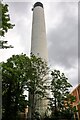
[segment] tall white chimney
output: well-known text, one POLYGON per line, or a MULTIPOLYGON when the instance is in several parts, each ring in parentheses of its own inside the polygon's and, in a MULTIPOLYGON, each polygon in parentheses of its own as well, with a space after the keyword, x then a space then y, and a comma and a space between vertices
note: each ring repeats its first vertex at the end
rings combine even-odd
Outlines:
MULTIPOLYGON (((31 44, 31 53, 35 55, 35 56, 39 56, 40 57, 47 62, 48 62, 48 52, 47 47, 46 32, 45 24, 44 9, 43 4, 40 2, 36 2, 34 5, 32 11, 33 9, 33 16, 32 25, 32 29, 31 44)), ((43 98, 43 99, 39 101, 37 106, 38 110, 39 113, 43 116, 45 114, 47 107, 48 103, 47 99, 43 98)))
POLYGON ((40 57, 41 57, 41 58, 46 60, 47 63, 48 59, 48 55, 47 48, 46 33, 45 23, 44 12, 43 4, 40 2, 36 2, 33 7, 33 16, 32 27, 32 31, 31 46, 31 50, 32 54, 36 55, 40 57))

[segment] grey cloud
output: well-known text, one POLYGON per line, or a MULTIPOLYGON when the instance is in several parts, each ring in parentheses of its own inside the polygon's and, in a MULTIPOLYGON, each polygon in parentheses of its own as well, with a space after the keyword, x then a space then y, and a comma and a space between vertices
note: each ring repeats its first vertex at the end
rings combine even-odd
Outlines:
MULTIPOLYGON (((80 64, 80 1, 78 4, 78 56, 79 64, 80 64)), ((80 67, 79 70, 80 72, 80 67)), ((80 79, 80 76, 79 77, 80 79)), ((78 66, 79 66, 79 65, 78 65, 78 66)))
MULTIPOLYGON (((10 10, 13 10, 13 13, 17 14, 15 15, 22 15, 23 17, 23 15, 27 14, 29 7, 30 3, 28 2, 8 2, 8 4, 10 8, 10 10)), ((22 16, 20 16, 18 16, 20 17, 22 16)))
POLYGON ((77 75, 75 78, 69 79, 70 84, 71 82, 72 87, 77 85, 78 83, 77 75))
MULTIPOLYGON (((55 29, 51 29, 47 35, 48 37, 48 44, 50 41, 49 50, 49 57, 51 62, 53 62, 53 64, 59 65, 69 69, 69 68, 74 67, 74 65, 76 61, 78 58, 78 29, 77 22, 75 18, 72 14, 69 14, 69 9, 72 9, 68 7, 70 6, 67 7, 65 4, 61 9, 63 9, 64 13, 63 16, 63 20, 61 24, 55 29), (63 8, 65 8, 65 12, 64 10, 63 8)), ((58 9, 60 9, 59 7, 58 9)), ((57 12, 56 14, 58 14, 57 12)))
MULTIPOLYGON (((57 14, 61 13, 63 18, 61 23, 56 26, 58 27, 54 28, 48 29, 47 37, 48 41, 49 53, 49 59, 52 64, 52 66, 56 65, 58 66, 65 67, 65 71, 63 72, 66 72, 66 68, 69 72, 67 72, 71 75, 73 75, 69 77, 71 78, 68 77, 71 84, 74 86, 76 85, 78 80, 77 79, 77 75, 75 75, 75 78, 72 72, 69 71, 72 66, 73 68, 75 63, 76 63, 78 56, 77 56, 78 42, 77 33, 78 35, 77 21, 76 9, 75 7, 77 3, 62 3, 62 2, 54 4, 54 2, 51 2, 50 5, 48 4, 50 6, 49 8, 50 12, 49 12, 50 14, 47 13, 51 20, 51 21, 48 22, 46 19, 46 24, 47 22, 53 26, 55 25, 53 23, 55 15, 57 14), (52 9, 54 8, 55 10, 52 9), (53 13, 55 14, 54 16, 53 13)), ((31 21, 32 23, 32 19, 30 18, 31 12, 31 10, 33 3, 25 2, 17 2, 14 0, 16 2, 9 2, 10 15, 12 19, 12 21, 15 25, 13 32, 15 31, 15 32, 20 38, 20 44, 24 49, 25 54, 28 48, 28 44, 30 48, 30 43, 29 43, 31 39, 28 37, 32 37, 31 36, 29 32, 31 32, 30 24, 30 22, 28 26, 28 21, 31 21), (26 21, 23 20, 26 19, 26 21)), ((15 38, 13 42, 17 42, 15 40, 15 38)), ((9 37, 9 39, 13 39, 11 38, 9 37)), ((18 46, 17 49, 19 49, 18 46)), ((74 73, 75 74, 77 73, 74 72, 74 73)), ((45 11, 46 13, 46 8, 45 11)), ((16 35, 15 37, 17 37, 16 35)), ((44 7, 45 9, 45 6, 44 7)), ((15 49, 15 46, 14 47, 15 49)), ((79 77, 80 79, 80 76, 79 77)))
POLYGON ((24 51, 22 52, 27 51, 24 49, 29 49, 25 46, 29 46, 26 44, 29 36, 28 33, 29 33, 29 29, 30 29, 32 28, 28 28, 31 26, 27 24, 31 24, 28 22, 31 21, 31 17, 30 19, 32 5, 31 2, 8 2, 9 7, 10 11, 11 15, 10 13, 11 19, 15 25, 14 29, 13 29, 17 34, 20 38, 20 43, 24 50, 24 51))

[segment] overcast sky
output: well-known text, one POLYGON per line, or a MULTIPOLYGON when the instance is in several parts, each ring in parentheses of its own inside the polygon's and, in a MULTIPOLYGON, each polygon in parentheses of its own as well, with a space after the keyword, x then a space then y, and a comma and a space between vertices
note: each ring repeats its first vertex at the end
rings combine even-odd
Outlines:
MULTIPOLYGON (((49 65, 55 69, 58 69, 65 73, 66 77, 68 77, 70 83, 75 87, 78 83, 78 4, 77 0, 74 0, 71 2, 68 1, 64 2, 58 0, 57 2, 45 2, 45 0, 43 0, 44 9, 45 17, 46 29, 47 39, 48 51, 49 65)), ((14 54, 26 53, 29 57, 30 52, 31 40, 32 19, 32 12, 31 10, 35 1, 36 0, 28 2, 27 0, 23 1, 25 2, 19 1, 15 2, 15 0, 14 0, 11 2, 8 1, 10 0, 6 0, 4 1, 8 2, 9 8, 9 10, 11 21, 14 25, 15 23, 15 27, 7 33, 4 39, 9 41, 8 43, 14 46, 15 47, 10 49, 4 50, 0 50, 0 61, 6 60, 8 58, 14 54)))

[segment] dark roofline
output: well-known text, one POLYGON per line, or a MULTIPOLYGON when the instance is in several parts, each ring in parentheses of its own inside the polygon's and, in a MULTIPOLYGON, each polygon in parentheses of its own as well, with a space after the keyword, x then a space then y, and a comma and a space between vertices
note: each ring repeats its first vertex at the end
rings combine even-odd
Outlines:
POLYGON ((41 2, 37 2, 33 5, 32 12, 35 7, 39 6, 43 8, 43 4, 41 2))
POLYGON ((35 7, 39 6, 43 8, 43 4, 40 2, 36 2, 33 7, 35 8, 35 7))

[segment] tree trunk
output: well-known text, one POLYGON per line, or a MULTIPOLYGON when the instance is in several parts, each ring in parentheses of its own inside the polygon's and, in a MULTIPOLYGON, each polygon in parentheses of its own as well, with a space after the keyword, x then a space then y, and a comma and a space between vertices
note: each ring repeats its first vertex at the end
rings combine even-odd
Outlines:
POLYGON ((28 108, 28 119, 31 120, 31 95, 29 91, 29 95, 28 99, 29 103, 28 108))
POLYGON ((54 101, 55 107, 55 113, 57 108, 56 103, 56 97, 54 101))
POLYGON ((5 112, 3 116, 3 120, 6 120, 6 118, 9 120, 11 120, 11 83, 8 90, 9 91, 5 94, 7 94, 6 97, 5 103, 6 102, 5 108, 5 112))
POLYGON ((34 114, 35 110, 34 99, 34 93, 29 92, 29 99, 28 97, 29 102, 28 113, 28 119, 30 120, 34 120, 34 114))

